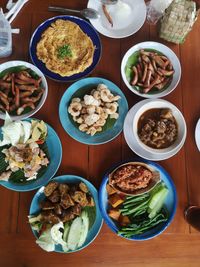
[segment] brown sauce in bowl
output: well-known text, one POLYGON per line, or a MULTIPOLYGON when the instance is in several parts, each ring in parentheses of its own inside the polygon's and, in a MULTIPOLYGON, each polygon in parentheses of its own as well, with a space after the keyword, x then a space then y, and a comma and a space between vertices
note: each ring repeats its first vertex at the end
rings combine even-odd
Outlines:
POLYGON ((166 148, 170 146, 176 141, 178 134, 178 126, 176 121, 173 115, 171 110, 166 108, 160 109, 155 109, 157 108, 148 110, 141 115, 138 121, 137 130, 138 128, 138 136, 141 141, 146 145, 152 148, 159 149, 161 149, 166 148))

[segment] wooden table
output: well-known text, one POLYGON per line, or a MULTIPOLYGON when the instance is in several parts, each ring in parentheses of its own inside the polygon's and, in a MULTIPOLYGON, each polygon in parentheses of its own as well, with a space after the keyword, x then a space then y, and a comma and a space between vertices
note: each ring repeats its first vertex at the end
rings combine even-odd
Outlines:
MULTIPOLYGON (((177 106, 183 113, 186 120, 188 131, 186 142, 184 146, 178 154, 172 158, 159 163, 170 173, 176 185, 178 196, 178 206, 174 220, 167 230, 160 236, 146 242, 130 242, 117 236, 104 224, 99 236, 90 246, 76 254, 68 254, 46 253, 35 244, 35 239, 27 222, 30 203, 35 192, 19 193, 0 187, 0 267, 49 267, 80 266, 131 267, 135 266, 172 267, 179 267, 200 266, 200 235, 188 226, 183 217, 183 211, 188 204, 200 204, 200 189, 199 185, 200 161, 200 155, 195 144, 194 135, 195 125, 200 115, 200 97, 199 80, 200 70, 199 33, 200 21, 199 19, 183 45, 167 44, 177 55, 180 59, 182 67, 182 74, 181 81, 175 91, 165 98, 177 106)), ((128 148, 122 134, 109 143, 98 146, 89 146, 78 143, 66 134, 59 121, 58 112, 58 106, 63 93, 70 84, 66 83, 57 83, 48 79, 49 93, 45 104, 41 110, 37 113, 36 117, 44 120, 55 128, 61 139, 63 148, 63 159, 57 175, 66 174, 75 174, 88 178, 96 187, 100 185, 103 173, 113 164, 121 160, 134 156, 133 152, 128 148)), ((150 40, 164 42, 157 37, 156 28, 146 24, 135 35, 119 40, 101 36, 103 51, 101 60, 91 76, 104 77, 116 83, 124 92, 128 100, 130 107, 142 99, 130 92, 123 83, 120 73, 120 66, 123 55, 130 47, 139 42, 150 40)), ((12 27, 18 27, 22 30, 19 35, 13 36, 13 54, 9 58, 1 59, 2 64, 8 60, 21 60, 30 61, 28 50, 31 35, 36 27, 42 22, 55 14, 47 12, 47 8, 50 4, 55 5, 61 5, 73 8, 85 8, 87 0, 72 1, 54 0, 49 1, 29 0, 14 22, 12 27)), ((4 7, 7 1, 1 0, 0 5, 4 7)))

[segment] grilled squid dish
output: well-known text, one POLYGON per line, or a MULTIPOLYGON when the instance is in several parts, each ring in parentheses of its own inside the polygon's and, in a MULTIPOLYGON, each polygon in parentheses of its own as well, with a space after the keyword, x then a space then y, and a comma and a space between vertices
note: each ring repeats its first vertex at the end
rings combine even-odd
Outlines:
POLYGON ((8 112, 11 114, 15 114, 20 115, 27 109, 34 110, 41 99, 44 92, 44 89, 42 85, 42 81, 41 77, 36 77, 38 78, 33 77, 32 72, 28 69, 24 69, 18 72, 13 71, 6 73, 0 80, 0 110, 4 112, 8 112))

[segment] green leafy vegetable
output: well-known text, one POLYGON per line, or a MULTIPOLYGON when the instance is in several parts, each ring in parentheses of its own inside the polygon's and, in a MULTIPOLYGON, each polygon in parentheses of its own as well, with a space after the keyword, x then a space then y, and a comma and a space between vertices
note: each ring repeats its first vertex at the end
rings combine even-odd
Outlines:
POLYGON ((147 218, 144 219, 143 217, 140 221, 136 221, 136 222, 131 224, 127 227, 123 227, 119 232, 118 230, 118 234, 121 234, 128 238, 129 238, 134 235, 141 234, 154 227, 163 222, 167 221, 168 218, 164 210, 151 219, 147 218))
POLYGON ((169 190, 166 187, 164 183, 158 183, 153 190, 148 193, 143 194, 138 196, 128 196, 124 202, 120 211, 123 216, 128 216, 131 222, 128 226, 121 228, 117 233, 125 236, 129 238, 133 235, 141 234, 158 225, 159 224, 168 220, 168 213, 164 206, 164 202, 167 196, 169 190))
POLYGON ((60 59, 64 59, 66 57, 72 57, 72 51, 70 45, 64 45, 58 48, 58 58, 60 59))

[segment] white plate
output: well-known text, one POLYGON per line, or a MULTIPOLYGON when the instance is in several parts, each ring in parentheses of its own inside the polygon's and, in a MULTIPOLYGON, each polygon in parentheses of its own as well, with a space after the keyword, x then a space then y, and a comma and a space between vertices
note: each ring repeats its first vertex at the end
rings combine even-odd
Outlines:
MULTIPOLYGON (((23 61, 16 60, 12 61, 9 61, 0 65, 0 72, 1 72, 12 67, 21 66, 25 66, 25 67, 30 69, 36 73, 36 74, 42 78, 42 84, 44 89, 45 89, 43 94, 38 104, 35 108, 35 109, 28 112, 24 114, 17 116, 19 115, 13 115, 11 116, 12 120, 20 120, 28 118, 34 115, 36 112, 40 110, 40 109, 43 105, 47 97, 48 91, 48 87, 46 79, 42 72, 35 66, 33 64, 23 61)), ((5 112, 4 114, 1 110, 0 112, 0 119, 5 119, 5 112)))
POLYGON ((121 74, 124 82, 129 89, 134 93, 142 97, 149 98, 160 98, 165 96, 172 92, 177 86, 180 80, 181 76, 181 67, 180 62, 178 58, 174 52, 168 47, 160 43, 156 42, 149 41, 147 42, 142 42, 135 45, 128 50, 124 56, 122 60, 121 67, 121 74), (135 53, 135 52, 140 50, 141 49, 153 49, 158 51, 165 55, 171 62, 173 66, 175 72, 174 72, 172 81, 168 87, 164 90, 160 92, 152 93, 150 92, 146 94, 143 94, 138 91, 132 86, 131 85, 129 80, 128 82, 125 72, 125 70, 129 57, 135 53))
POLYGON ((103 12, 101 2, 97 0, 88 0, 88 7, 93 8, 100 13, 100 18, 91 20, 90 21, 97 31, 106 36, 113 38, 122 38, 127 37, 137 32, 143 25, 145 21, 146 17, 146 6, 144 0, 119 0, 118 4, 114 5, 107 5, 107 9, 109 12, 113 20, 113 28, 109 23, 103 12))
MULTIPOLYGON (((146 150, 138 141, 134 134, 133 129, 133 122, 136 114, 139 109, 144 105, 154 100, 150 99, 147 99, 149 100, 145 100, 141 101, 132 107, 129 111, 125 119, 123 131, 126 142, 132 151, 138 155, 139 156, 146 159, 151 160, 158 161, 167 159, 177 154, 184 144, 186 137, 186 124, 185 127, 185 134, 181 141, 173 151, 166 152, 162 154, 154 153, 150 150, 146 150)), ((164 108, 166 102, 170 103, 169 102, 161 99, 156 100, 162 102, 163 102, 163 106, 164 108)), ((185 120, 184 123, 185 125, 185 120)))
POLYGON ((200 119, 199 119, 196 126, 195 133, 195 139, 198 150, 200 151, 200 119))

